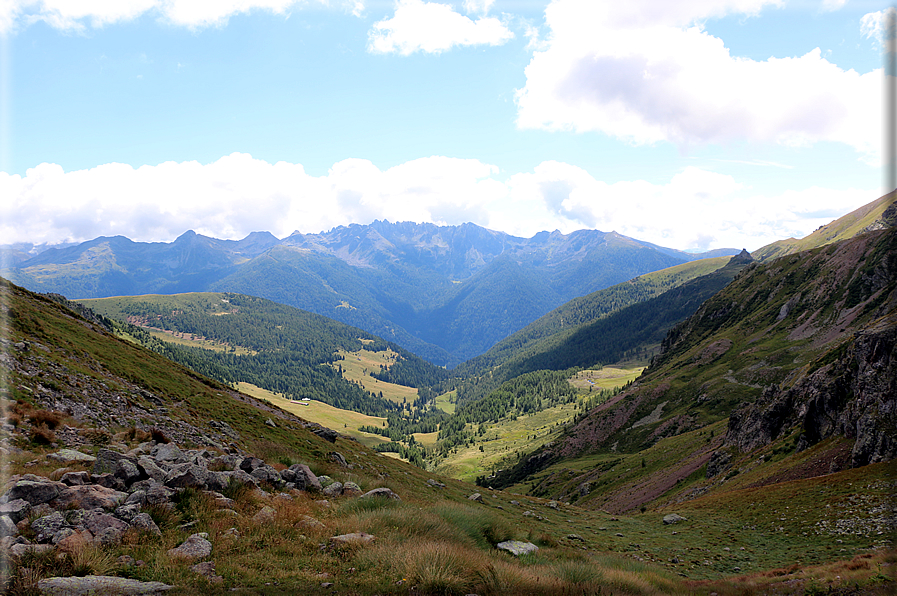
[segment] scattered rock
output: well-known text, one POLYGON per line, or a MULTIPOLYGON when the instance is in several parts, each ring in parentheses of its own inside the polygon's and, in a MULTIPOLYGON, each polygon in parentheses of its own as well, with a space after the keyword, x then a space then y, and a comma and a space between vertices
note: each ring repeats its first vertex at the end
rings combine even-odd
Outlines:
POLYGON ((399 496, 389 488, 381 487, 369 491, 359 498, 384 498, 396 500, 401 500, 399 496))
POLYGON ((136 459, 113 450, 109 449, 100 449, 94 461, 94 465, 91 473, 95 475, 106 474, 114 474, 116 471, 121 460, 127 461, 132 464, 136 464, 136 459))
POLYGON ((16 557, 21 557, 27 554, 40 554, 54 549, 55 547, 51 544, 34 544, 18 543, 9 548, 9 555, 16 557))
POLYGON ((207 579, 210 583, 217 584, 223 584, 223 577, 216 574, 215 571, 215 565, 213 561, 206 561, 191 566, 189 570, 207 579))
POLYGON ((48 455, 47 458, 64 463, 82 462, 89 463, 95 462, 97 458, 88 454, 85 454, 76 450, 70 449, 61 449, 60 451, 48 455))
POLYGON ((428 479, 427 484, 434 487, 439 488, 445 488, 446 485, 431 478, 432 479, 428 479))
POLYGON ((184 454, 177 446, 172 443, 163 443, 153 448, 150 454, 157 462, 176 462, 184 460, 184 454))
POLYGON ((173 466, 166 476, 164 483, 168 488, 192 488, 205 489, 209 474, 207 469, 199 465, 192 463, 186 463, 173 466))
POLYGON ((60 479, 61 482, 69 486, 81 486, 91 484, 91 478, 89 472, 83 471, 79 471, 77 472, 68 472, 62 475, 60 479))
POLYGON ((331 443, 335 443, 338 436, 337 432, 331 429, 323 427, 318 425, 319 426, 310 426, 309 429, 315 434, 331 443))
POLYGON ((84 577, 56 577, 40 580, 37 585, 41 594, 52 596, 83 596, 100 594, 107 595, 138 596, 150 596, 160 594, 169 590, 174 587, 160 582, 143 582, 132 579, 108 576, 88 576, 84 577))
POLYGON ((0 503, 0 516, 8 516, 14 525, 26 517, 32 506, 25 499, 17 499, 4 503, 0 503))
POLYGON ((212 545, 207 539, 208 535, 204 533, 192 534, 184 543, 166 552, 171 559, 187 560, 195 560, 207 558, 211 555, 212 545))
POLYGON ((331 545, 335 546, 358 545, 368 544, 376 540, 375 536, 362 532, 357 532, 331 537, 330 540, 331 545))
POLYGON ((276 514, 276 510, 269 506, 265 506, 253 516, 253 521, 259 524, 264 524, 272 522, 274 519, 276 514))
POLYGON ((297 489, 309 491, 318 491, 322 490, 322 486, 317 477, 306 464, 294 464, 287 469, 281 472, 281 478, 287 482, 293 483, 297 489))
POLYGON ((298 528, 313 529, 323 529, 327 526, 315 518, 307 515, 300 515, 299 521, 295 524, 298 528))
POLYGON ((349 481, 344 484, 342 491, 342 496, 351 497, 356 497, 362 495, 362 490, 356 483, 349 481))
POLYGON ((339 465, 343 467, 350 467, 344 456, 338 452, 329 452, 328 456, 331 460, 335 462, 339 465))
POLYGON ((481 494, 479 493, 474 493, 468 496, 468 500, 469 500, 482 503, 483 502, 483 498, 481 494))
POLYGON ((65 518, 61 512, 56 511, 51 514, 34 520, 30 523, 30 527, 35 536, 35 542, 42 543, 48 542, 52 539, 54 535, 62 529, 66 522, 65 518))
POLYGON ((506 551, 516 556, 520 556, 536 552, 539 550, 538 546, 529 542, 525 542, 516 540, 509 540, 497 544, 496 548, 506 551))
POLYGON ((29 474, 25 476, 34 479, 22 479, 18 481, 7 491, 6 495, 7 501, 12 501, 21 499, 33 506, 48 502, 56 498, 62 490, 68 488, 66 485, 60 482, 49 481, 48 479, 29 474))
POLYGON ((678 523, 683 521, 687 521, 687 518, 684 517, 677 514, 669 514, 664 516, 662 521, 664 525, 669 525, 678 523))
POLYGON ((11 519, 8 515, 2 515, 0 518, 0 538, 10 537, 18 534, 18 529, 15 523, 11 519))
POLYGON ((150 515, 146 513, 140 513, 134 517, 131 522, 132 527, 142 531, 150 533, 156 536, 161 536, 162 534, 160 529, 152 519, 150 515))
POLYGON ((343 484, 339 482, 333 482, 333 483, 324 488, 322 492, 325 496, 329 497, 333 497, 338 496, 342 494, 343 484))
POLYGON ((57 509, 81 509, 90 510, 99 508, 106 509, 113 509, 128 498, 127 493, 96 485, 91 484, 67 487, 49 504, 57 509))

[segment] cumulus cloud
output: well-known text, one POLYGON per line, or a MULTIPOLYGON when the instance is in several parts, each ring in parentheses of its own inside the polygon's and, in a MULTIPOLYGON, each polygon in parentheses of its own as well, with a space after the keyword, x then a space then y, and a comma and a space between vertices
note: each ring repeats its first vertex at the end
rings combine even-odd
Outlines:
MULTIPOLYGON (((487 45, 501 45, 513 38, 513 34, 503 22, 496 18, 483 16, 474 20, 455 11, 450 5, 420 0, 396 0, 394 17, 376 22, 369 33, 368 50, 373 53, 397 53, 406 56, 418 51, 429 53, 440 53, 456 46, 487 45)), ((485 13, 491 4, 488 0, 467 1, 464 6, 470 11, 485 13)))
POLYGON ((817 227, 874 199, 876 191, 863 189, 837 191, 814 187, 773 196, 757 195, 732 176, 695 167, 686 168, 663 184, 636 180, 611 183, 597 180, 581 167, 549 160, 530 171, 503 177, 495 166, 472 159, 458 159, 438 156, 416 159, 382 171, 367 159, 348 159, 336 163, 325 176, 309 176, 301 165, 282 162, 272 164, 238 152, 209 164, 168 162, 139 168, 113 163, 86 170, 66 172, 58 165, 45 163, 28 170, 24 176, 0 173, 0 236, 5 243, 83 241, 99 236, 122 235, 138 241, 170 241, 189 229, 217 238, 239 239, 254 231, 266 230, 282 238, 294 231, 315 233, 351 223, 369 223, 375 219, 457 225, 467 222, 525 237, 554 228, 566 233, 585 228, 607 230, 678 249, 728 247, 753 249, 780 238, 805 235, 817 227))
POLYGON ((703 31, 700 20, 731 13, 752 14, 777 3, 760 0, 687 0, 682 2, 652 3, 653 10, 646 10, 646 0, 614 3, 585 0, 555 0, 546 10, 546 23, 550 30, 547 49, 535 52, 526 70, 526 84, 517 94, 519 128, 600 132, 638 145, 666 141, 685 147, 697 144, 749 141, 805 146, 824 141, 846 143, 871 162, 878 160, 881 124, 881 70, 863 74, 841 68, 825 59, 818 48, 802 56, 757 61, 732 55, 722 40, 703 31))
POLYGON ((90 27, 96 28, 115 23, 129 21, 148 13, 157 15, 161 19, 172 24, 196 29, 211 26, 224 26, 230 17, 258 10, 263 10, 285 15, 290 9, 312 4, 330 6, 347 10, 358 16, 364 8, 362 0, 123 0, 4 0, 0 5, 0 32, 10 31, 18 24, 27 25, 40 21, 60 30, 82 31, 90 27))

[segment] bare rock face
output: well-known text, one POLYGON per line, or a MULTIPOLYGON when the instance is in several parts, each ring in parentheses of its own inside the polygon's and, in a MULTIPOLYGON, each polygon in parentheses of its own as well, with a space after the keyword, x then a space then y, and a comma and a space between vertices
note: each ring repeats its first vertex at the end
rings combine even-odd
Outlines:
POLYGON ((874 327, 863 331, 831 353, 830 362, 822 365, 790 388, 768 387, 756 403, 748 404, 731 414, 725 444, 736 447, 742 452, 749 452, 778 438, 784 429, 800 426, 803 431, 797 448, 804 449, 836 434, 855 440, 850 463, 854 467, 897 458, 897 440, 892 431, 897 425, 897 329, 897 322, 887 317, 874 327))

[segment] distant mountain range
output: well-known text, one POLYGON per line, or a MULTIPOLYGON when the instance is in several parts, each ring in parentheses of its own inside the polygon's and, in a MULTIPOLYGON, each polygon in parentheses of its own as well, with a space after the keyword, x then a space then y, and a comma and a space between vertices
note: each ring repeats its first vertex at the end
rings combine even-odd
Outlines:
POLYGON ((519 238, 470 224, 455 226, 377 221, 371 224, 342 226, 321 234, 294 233, 281 241, 268 232, 256 232, 239 241, 213 239, 189 231, 170 243, 139 243, 120 236, 98 238, 84 243, 55 248, 20 245, 0 247, 5 265, 1 275, 33 291, 58 293, 74 299, 157 293, 164 294, 204 291, 235 292, 262 297, 339 320, 395 342, 436 364, 452 366, 482 353, 502 339, 570 300, 653 271, 707 257, 738 254, 735 248, 694 255, 609 233, 586 229, 569 234, 542 232, 530 238, 519 238))

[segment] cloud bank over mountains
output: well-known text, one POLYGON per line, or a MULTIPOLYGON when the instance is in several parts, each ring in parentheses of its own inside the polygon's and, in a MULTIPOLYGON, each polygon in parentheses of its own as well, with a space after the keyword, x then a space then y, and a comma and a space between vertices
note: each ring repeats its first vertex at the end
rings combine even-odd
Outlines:
MULTIPOLYGON (((282 238, 294 230, 316 233, 340 225, 381 219, 456 224, 468 221, 523 237, 543 230, 597 228, 680 249, 731 247, 752 249, 784 237, 805 235, 824 223, 876 198, 882 123, 882 69, 862 73, 834 64, 819 47, 800 55, 758 60, 734 55, 723 39, 707 32, 706 21, 734 15, 746 19, 785 6, 785 0, 708 0, 600 2, 593 0, 551 0, 540 25, 499 10, 516 5, 486 0, 397 0, 388 4, 349 0, 76 0, 9 0, 0 3, 0 32, 16 35, 41 22, 64 33, 87 34, 136 19, 195 30, 226 27, 232 18, 261 12, 289 18, 298 11, 327 9, 345 19, 364 20, 363 34, 352 39, 359 54, 398 66, 453 51, 488 51, 516 40, 524 51, 519 89, 508 89, 509 130, 591 135, 626 148, 670 145, 683 154, 697 147, 739 145, 807 149, 817 145, 845 147, 869 167, 869 183, 826 189, 805 181, 776 192, 752 190, 752 180, 702 167, 666 168, 666 180, 651 173, 610 181, 601 180, 579 165, 538 157, 528 171, 507 171, 475 155, 420 157, 381 170, 368 159, 341 159, 323 176, 310 176, 301 163, 263 161, 229 148, 211 153, 213 162, 181 161, 139 167, 112 162, 70 172, 51 162, 32 166, 24 175, 0 173, 0 230, 8 242, 62 242, 119 234, 141 241, 172 240, 188 228, 218 238, 240 238, 252 231, 267 230, 282 238)), ((868 39, 881 39, 885 10, 865 15, 856 25, 868 39)), ((824 12, 844 9, 844 0, 824 0, 816 8, 824 12)))
POLYGON ((612 231, 677 249, 727 247, 754 249, 783 237, 804 235, 821 225, 876 198, 872 189, 830 190, 815 188, 773 196, 756 195, 731 176, 690 166, 659 185, 638 179, 607 184, 577 166, 555 161, 544 162, 530 172, 502 176, 497 167, 477 160, 434 156, 418 159, 384 170, 364 159, 347 159, 334 164, 326 176, 309 176, 301 164, 270 163, 236 152, 210 164, 170 162, 136 168, 123 164, 107 164, 87 170, 66 172, 56 164, 43 164, 28 170, 25 176, 0 173, 0 195, 9 198, 0 205, 0 233, 6 242, 41 242, 81 241, 104 235, 123 235, 137 241, 170 241, 189 228, 216 238, 240 239, 253 231, 266 230, 282 238, 296 230, 311 234, 339 226, 381 219, 455 225, 468 222, 527 238, 542 230, 558 229, 565 233, 584 228, 612 231))

